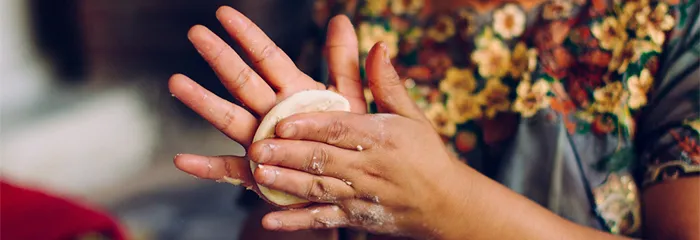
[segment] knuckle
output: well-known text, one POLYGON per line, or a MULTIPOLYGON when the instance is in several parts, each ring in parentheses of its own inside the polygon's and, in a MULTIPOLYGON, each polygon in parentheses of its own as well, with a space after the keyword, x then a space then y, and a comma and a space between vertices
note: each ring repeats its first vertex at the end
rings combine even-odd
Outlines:
POLYGON ((220 120, 218 125, 219 130, 224 131, 224 132, 228 129, 232 127, 235 120, 235 112, 233 108, 229 108, 228 110, 224 111, 223 117, 220 120))
POLYGON ((252 80, 254 73, 254 72, 251 68, 245 67, 239 72, 239 73, 236 77, 232 83, 233 90, 234 89, 240 89, 242 88, 252 80))
POLYGON ((353 83, 357 83, 362 81, 356 76, 349 73, 341 72, 334 72, 331 81, 337 83, 342 82, 353 83))
POLYGON ((221 57, 225 51, 226 48, 222 46, 210 57, 211 64, 213 64, 215 68, 216 67, 220 66, 220 61, 221 57))
POLYGON ((335 144, 339 143, 345 139, 347 135, 349 130, 345 124, 339 120, 333 120, 333 121, 329 126, 327 132, 327 137, 326 141, 330 144, 335 144))
POLYGON ((378 164, 379 163, 371 162, 366 162, 362 165, 361 169, 364 173, 365 175, 376 178, 383 178, 383 167, 378 164))
POLYGON ((262 62, 270 58, 270 57, 274 57, 280 51, 279 47, 272 43, 267 43, 269 44, 264 45, 258 56, 257 60, 254 62, 258 63, 262 62))
POLYGON ((306 165, 305 170, 308 172, 316 174, 322 174, 326 165, 328 164, 329 160, 329 155, 326 149, 321 147, 314 147, 316 148, 312 151, 312 155, 310 159, 306 165))
POLYGON ((310 221, 309 226, 313 229, 318 229, 326 227, 323 221, 319 218, 311 218, 310 221))
POLYGON ((344 221, 336 220, 335 221, 329 218, 319 217, 315 217, 311 220, 310 224, 311 228, 315 229, 319 229, 334 228, 342 226, 344 223, 344 221))
POLYGON ((305 195, 307 199, 314 200, 327 200, 330 198, 329 191, 328 187, 320 176, 313 176, 312 180, 309 186, 305 195))
POLYGON ((248 35, 252 32, 250 31, 255 31, 255 26, 253 22, 249 21, 243 21, 245 22, 243 28, 242 26, 242 30, 238 33, 244 35, 248 35))

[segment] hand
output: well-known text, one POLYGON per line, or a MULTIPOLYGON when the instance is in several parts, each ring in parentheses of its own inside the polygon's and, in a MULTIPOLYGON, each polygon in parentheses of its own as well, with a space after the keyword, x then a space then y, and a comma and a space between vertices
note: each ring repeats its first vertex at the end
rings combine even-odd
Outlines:
POLYGON ((263 220, 263 226, 272 230, 297 230, 348 227, 358 228, 377 233, 418 237, 435 237, 435 232, 457 204, 450 203, 452 187, 455 183, 454 172, 461 164, 452 159, 431 124, 410 98, 388 58, 385 45, 379 44, 370 51, 367 62, 367 69, 370 88, 380 109, 387 114, 375 114, 341 113, 335 112, 299 114, 283 120, 277 125, 276 134, 281 138, 263 140, 253 144, 249 150, 249 158, 262 165, 254 173, 255 180, 264 186, 289 193, 314 202, 327 204, 312 206, 307 208, 270 213, 263 220))
MULTIPOLYGON (((229 137, 246 148, 250 145, 261 116, 265 115, 276 103, 297 92, 310 89, 327 89, 324 85, 315 81, 299 70, 291 59, 254 24, 239 12, 229 7, 222 7, 215 13, 220 22, 230 35, 240 44, 252 61, 254 69, 246 65, 239 55, 220 38, 203 26, 194 26, 188 34, 189 39, 217 74, 224 85, 247 109, 219 98, 184 75, 178 74, 171 77, 169 84, 171 93, 229 137)), ((354 29, 348 18, 344 16, 337 16, 330 21, 327 41, 324 53, 329 64, 331 88, 342 94, 350 101, 352 111, 358 113, 366 113, 366 105, 360 79, 358 49, 354 29)), ((175 165, 181 170, 201 178, 227 181, 250 187, 254 186, 247 160, 237 156, 223 156, 211 157, 183 154, 175 157, 175 165)))

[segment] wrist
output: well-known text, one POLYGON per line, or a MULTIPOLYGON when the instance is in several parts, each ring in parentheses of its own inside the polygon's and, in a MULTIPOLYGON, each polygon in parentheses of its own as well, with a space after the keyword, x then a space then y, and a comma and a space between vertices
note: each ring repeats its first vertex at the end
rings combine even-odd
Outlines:
POLYGON ((477 216, 483 216, 478 212, 480 208, 474 198, 480 196, 478 188, 481 184, 477 183, 479 180, 479 173, 463 163, 456 161, 450 161, 453 165, 438 186, 439 193, 432 197, 435 204, 431 204, 431 211, 430 218, 424 222, 422 237, 426 239, 463 239, 476 225, 477 216))

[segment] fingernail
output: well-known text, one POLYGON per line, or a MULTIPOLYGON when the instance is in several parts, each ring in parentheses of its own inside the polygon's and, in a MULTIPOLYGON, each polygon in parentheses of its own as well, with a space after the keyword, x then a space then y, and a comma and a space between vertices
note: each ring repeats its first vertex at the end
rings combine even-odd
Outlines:
POLYGON ((246 25, 243 18, 240 17, 240 16, 230 9, 226 7, 221 7, 223 8, 220 8, 216 15, 217 19, 223 24, 227 24, 232 26, 237 34, 238 33, 239 33, 246 25))
POLYGON ((285 125, 284 125, 279 136, 280 137, 285 138, 289 138, 293 137, 296 131, 294 124, 290 123, 285 125))
POLYGON ((278 229, 282 227, 282 223, 281 220, 277 219, 272 219, 268 220, 268 228, 272 230, 274 230, 278 229))
MULTIPOLYGON (((275 180, 277 175, 278 175, 278 171, 270 168, 268 167, 263 168, 261 167, 261 169, 263 172, 263 184, 268 185, 272 184, 275 180)), ((260 166, 262 166, 263 165, 258 165, 260 166)))
POLYGON ((268 144, 264 144, 261 148, 257 161, 259 163, 265 163, 270 160, 269 159, 271 155, 271 146, 268 144))
POLYGON ((381 42, 380 45, 381 48, 383 53, 383 59, 385 64, 389 64, 391 63, 391 59, 389 55, 388 47, 385 42, 381 42))

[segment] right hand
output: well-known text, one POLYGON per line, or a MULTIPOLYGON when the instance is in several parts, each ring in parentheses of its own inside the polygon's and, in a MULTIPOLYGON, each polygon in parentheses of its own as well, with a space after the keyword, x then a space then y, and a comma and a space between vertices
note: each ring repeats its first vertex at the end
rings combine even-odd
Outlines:
MULTIPOLYGON (((170 78, 169 87, 172 94, 226 135, 247 149, 250 145, 260 120, 275 105, 289 96, 300 91, 312 89, 328 89, 325 85, 315 81, 296 67, 294 63, 264 32, 241 13, 229 7, 221 7, 216 14, 219 21, 230 35, 239 43, 253 63, 255 70, 247 65, 233 49, 206 27, 200 26, 193 26, 188 34, 189 39, 219 77, 224 85, 247 109, 227 101, 213 94, 182 74, 175 74, 170 78)), ((366 106, 359 71, 359 58, 357 38, 350 20, 344 16, 337 16, 330 20, 325 50, 330 72, 331 86, 350 101, 352 113, 366 113, 366 106)), ((174 162, 177 168, 196 177, 213 180, 234 180, 258 192, 250 170, 248 160, 238 156, 205 156, 182 154, 175 157, 174 162)))

